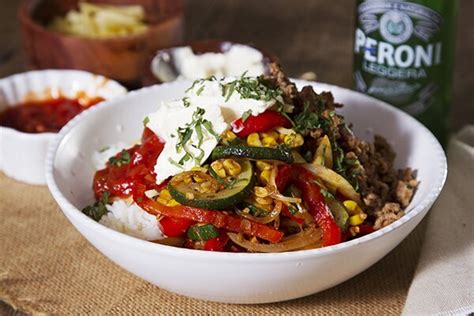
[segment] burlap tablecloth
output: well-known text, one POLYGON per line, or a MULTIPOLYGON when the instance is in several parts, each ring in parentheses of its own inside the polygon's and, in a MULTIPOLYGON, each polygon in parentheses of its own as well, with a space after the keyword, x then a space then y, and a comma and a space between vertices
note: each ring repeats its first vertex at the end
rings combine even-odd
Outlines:
POLYGON ((195 300, 164 291, 136 277, 117 266, 103 256, 84 239, 65 218, 45 187, 31 186, 17 182, 0 173, 0 299, 17 309, 28 313, 79 314, 89 313, 100 314, 188 314, 192 313, 207 314, 315 314, 400 314, 403 307, 416 265, 424 226, 420 226, 398 247, 378 263, 360 275, 336 287, 321 293, 304 298, 275 304, 253 305, 229 305, 195 300))

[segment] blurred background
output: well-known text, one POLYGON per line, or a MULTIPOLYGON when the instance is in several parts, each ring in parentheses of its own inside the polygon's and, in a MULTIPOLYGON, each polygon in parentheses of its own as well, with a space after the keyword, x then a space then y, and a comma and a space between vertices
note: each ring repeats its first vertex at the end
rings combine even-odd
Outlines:
MULTIPOLYGON (((214 38, 252 44, 277 56, 287 73, 293 77, 299 77, 302 73, 310 71, 317 74, 317 80, 346 87, 352 88, 352 51, 354 31, 355 0, 274 0, 270 1, 228 0, 224 1, 212 0, 186 0, 185 5, 185 41, 214 38)), ((453 86, 452 127, 455 131, 465 124, 474 122, 474 20, 472 16, 474 9, 474 0, 460 0, 457 27, 453 86)), ((16 13, 20 0, 2 0, 0 6, 0 75, 2 77, 25 70, 25 65, 16 13)))

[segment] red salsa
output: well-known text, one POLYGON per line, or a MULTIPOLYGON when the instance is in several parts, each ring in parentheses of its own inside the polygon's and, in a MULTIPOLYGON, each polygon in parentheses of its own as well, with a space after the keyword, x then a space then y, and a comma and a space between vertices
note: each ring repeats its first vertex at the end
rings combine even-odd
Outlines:
POLYGON ((109 192, 111 196, 127 197, 132 196, 136 199, 143 197, 146 190, 153 189, 159 191, 167 185, 166 181, 158 186, 156 183, 156 177, 154 171, 154 166, 159 155, 163 149, 164 145, 155 134, 150 129, 145 128, 142 137, 141 144, 136 145, 117 154, 108 161, 106 168, 96 172, 94 179, 93 187, 95 194, 99 199, 105 192, 109 192))
POLYGON ((9 108, 0 113, 0 126, 9 127, 22 132, 31 133, 57 132, 70 120, 75 116, 87 108, 104 100, 103 98, 98 97, 91 99, 86 102, 79 99, 70 99, 62 97, 58 98, 39 101, 32 101, 23 103, 9 108))

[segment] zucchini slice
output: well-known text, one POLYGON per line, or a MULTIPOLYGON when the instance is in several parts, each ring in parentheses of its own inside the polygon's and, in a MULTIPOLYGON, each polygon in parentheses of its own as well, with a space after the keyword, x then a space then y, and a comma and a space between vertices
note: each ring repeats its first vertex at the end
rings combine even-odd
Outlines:
POLYGON ((294 159, 292 151, 289 147, 282 145, 276 148, 262 147, 254 147, 243 145, 231 145, 227 146, 217 146, 211 154, 211 160, 215 160, 228 157, 233 157, 263 160, 276 160, 288 163, 290 164, 294 162, 294 159))
POLYGON ((235 181, 232 181, 233 184, 215 192, 206 193, 202 193, 195 187, 200 184, 188 184, 183 181, 180 181, 180 175, 173 177, 168 185, 168 189, 172 197, 178 202, 184 205, 214 210, 219 210, 228 208, 244 200, 250 193, 255 183, 254 171, 251 162, 247 160, 242 160, 238 162, 241 164, 242 170, 240 174, 236 176, 235 181))
POLYGON ((343 205, 343 204, 338 201, 334 198, 325 198, 325 201, 335 220, 337 225, 341 228, 342 231, 347 231, 348 227, 348 222, 349 216, 347 211, 343 205))

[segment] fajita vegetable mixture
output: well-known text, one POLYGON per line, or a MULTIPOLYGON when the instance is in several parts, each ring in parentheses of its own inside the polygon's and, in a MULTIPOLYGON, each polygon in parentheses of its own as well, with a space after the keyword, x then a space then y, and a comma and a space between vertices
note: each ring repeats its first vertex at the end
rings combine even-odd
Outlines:
POLYGON ((376 136, 373 144, 357 139, 336 109, 342 105, 335 103, 330 92, 316 94, 310 85, 300 90, 284 75, 276 64, 271 64, 269 76, 251 77, 245 74, 237 78, 209 78, 196 80, 181 99, 163 103, 159 109, 145 118, 141 142, 127 149, 105 148, 94 157, 101 169, 95 173, 93 187, 97 200, 95 204, 84 208, 83 213, 109 227, 136 237, 168 245, 211 251, 246 252, 278 252, 309 249, 333 245, 368 234, 390 224, 400 218, 413 197, 418 184, 415 173, 409 168, 396 171, 393 165, 395 154, 383 137, 376 136))

